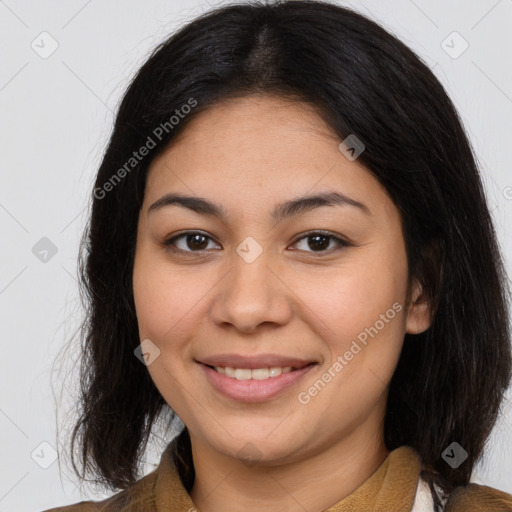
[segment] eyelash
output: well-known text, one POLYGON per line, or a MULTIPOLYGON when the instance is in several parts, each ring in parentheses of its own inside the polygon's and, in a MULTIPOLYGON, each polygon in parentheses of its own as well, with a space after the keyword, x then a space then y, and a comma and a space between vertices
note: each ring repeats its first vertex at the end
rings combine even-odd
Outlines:
MULTIPOLYGON (((293 243, 293 245, 297 244, 299 241, 318 235, 324 236, 335 241, 339 245, 333 250, 332 248, 324 251, 305 251, 320 257, 324 254, 330 254, 334 252, 350 246, 349 242, 338 237, 329 232, 323 231, 315 231, 309 232, 296 239, 293 243)), ((175 253, 190 254, 196 253, 200 254, 208 250, 205 249, 199 250, 198 251, 184 250, 176 248, 175 243, 178 239, 192 235, 200 235, 208 239, 213 240, 213 238, 199 231, 186 231, 172 237, 164 241, 163 245, 175 253)))

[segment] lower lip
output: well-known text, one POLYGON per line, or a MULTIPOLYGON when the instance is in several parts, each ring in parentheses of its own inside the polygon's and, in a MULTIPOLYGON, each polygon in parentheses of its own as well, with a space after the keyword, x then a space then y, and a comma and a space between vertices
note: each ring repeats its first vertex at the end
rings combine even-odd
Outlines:
POLYGON ((199 363, 205 373, 208 380, 213 387, 222 394, 237 401, 248 402, 260 402, 268 400, 278 395, 300 381, 315 365, 311 364, 296 370, 263 380, 250 379, 246 380, 240 380, 232 378, 220 373, 206 365, 199 363))

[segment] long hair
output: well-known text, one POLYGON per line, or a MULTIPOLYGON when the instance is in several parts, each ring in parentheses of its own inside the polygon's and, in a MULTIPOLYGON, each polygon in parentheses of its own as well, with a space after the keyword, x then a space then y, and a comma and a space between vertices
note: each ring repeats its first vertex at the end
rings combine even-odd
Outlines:
MULTIPOLYGON (((79 477, 91 472, 97 482, 111 489, 125 489, 138 479, 138 465, 154 423, 162 411, 172 413, 134 352, 140 343, 132 289, 132 278, 138 216, 141 208, 148 167, 198 113, 226 99, 258 93, 311 104, 342 140, 354 133, 367 147, 358 159, 383 186, 401 213, 410 277, 418 279, 434 310, 431 327, 419 335, 405 335, 402 353, 390 385, 384 428, 386 447, 391 450, 405 444, 419 452, 424 469, 422 475, 432 488, 446 493, 467 482, 498 416, 501 402, 511 376, 511 354, 507 302, 509 297, 504 269, 474 154, 454 105, 427 65, 408 47, 368 17, 328 2, 294 0, 281 2, 231 4, 203 14, 176 32, 152 52, 129 86, 119 106, 114 127, 91 193, 92 213, 82 239, 79 262, 80 282, 88 313, 81 328, 82 351, 80 416, 73 430, 71 446, 73 466, 79 477), (442 452, 455 440, 468 452, 468 459, 455 470, 442 459, 442 452), (82 474, 74 464, 74 450, 78 442, 82 474), (132 155, 144 146, 151 148, 145 157, 132 155)), ((173 446, 182 479, 189 490, 195 477, 186 427, 173 446)), ((438 511, 441 501, 436 491, 434 497, 438 511)))

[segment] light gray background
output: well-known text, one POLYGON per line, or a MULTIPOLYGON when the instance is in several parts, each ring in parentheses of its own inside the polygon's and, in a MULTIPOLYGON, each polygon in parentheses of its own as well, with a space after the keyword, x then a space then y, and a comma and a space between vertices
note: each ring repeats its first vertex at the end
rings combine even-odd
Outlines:
MULTIPOLYGON (((106 495, 80 494, 64 452, 62 475, 52 456, 57 445, 55 408, 73 413, 72 362, 52 368, 52 364, 77 326, 81 313, 77 299, 76 262, 79 238, 86 218, 87 198, 113 122, 113 113, 127 84, 148 53, 166 35, 211 6, 200 1, 69 0, 65 2, 0 0, 0 121, 1 125, 0 178, 0 304, 2 343, 0 382, 0 512, 31 512, 84 499, 98 499, 106 495), (58 252, 44 263, 32 253, 33 246, 43 237, 50 238, 58 252), (53 43, 59 46, 52 55, 44 59, 39 54, 50 50, 53 43), (71 376, 64 389, 62 384, 64 376, 71 376)), ((421 55, 446 88, 460 112, 478 156, 486 186, 487 195, 510 273, 512 265, 512 126, 512 0, 418 0, 340 2, 373 17, 421 55), (464 43, 453 31, 457 31, 470 46, 458 57, 464 43)), ((512 493, 512 409, 509 392, 502 419, 490 439, 487 455, 475 473, 475 480, 512 493)), ((154 445, 147 455, 146 473, 158 462, 160 448, 154 445)), ((59 424, 66 419, 59 411, 59 424)))

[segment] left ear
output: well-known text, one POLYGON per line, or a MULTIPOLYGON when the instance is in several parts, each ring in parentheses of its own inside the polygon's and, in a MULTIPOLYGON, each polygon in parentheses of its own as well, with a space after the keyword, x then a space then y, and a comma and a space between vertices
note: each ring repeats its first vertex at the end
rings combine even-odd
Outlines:
POLYGON ((415 279, 412 289, 410 302, 408 306, 406 325, 406 333, 411 334, 418 334, 423 332, 429 328, 432 322, 431 313, 431 306, 424 293, 420 284, 415 279))

